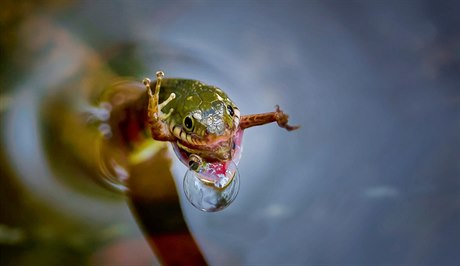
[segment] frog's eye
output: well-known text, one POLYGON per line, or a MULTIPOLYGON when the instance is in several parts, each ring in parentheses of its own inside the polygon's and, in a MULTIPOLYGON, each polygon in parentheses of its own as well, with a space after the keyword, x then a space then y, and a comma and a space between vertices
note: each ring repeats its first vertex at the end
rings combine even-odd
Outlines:
POLYGON ((227 111, 229 115, 233 117, 235 113, 233 107, 231 105, 227 105, 227 111))
POLYGON ((186 116, 184 119, 183 124, 186 129, 191 130, 193 127, 193 120, 190 116, 186 116))

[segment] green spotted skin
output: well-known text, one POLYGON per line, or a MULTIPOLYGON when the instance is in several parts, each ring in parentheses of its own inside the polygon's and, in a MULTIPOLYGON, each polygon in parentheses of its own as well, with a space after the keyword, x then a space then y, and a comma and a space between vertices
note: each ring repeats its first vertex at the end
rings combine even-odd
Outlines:
POLYGON ((217 137, 233 133, 238 126, 239 118, 239 113, 238 109, 230 98, 221 90, 215 86, 207 85, 199 81, 187 79, 170 79, 166 78, 161 81, 159 97, 159 103, 162 103, 173 93, 177 96, 161 109, 162 113, 169 113, 171 108, 174 108, 167 120, 170 130, 177 138, 190 144, 201 144, 196 142, 200 137, 204 141, 206 137, 212 136, 217 137), (194 138, 187 137, 184 139, 183 132, 194 138))

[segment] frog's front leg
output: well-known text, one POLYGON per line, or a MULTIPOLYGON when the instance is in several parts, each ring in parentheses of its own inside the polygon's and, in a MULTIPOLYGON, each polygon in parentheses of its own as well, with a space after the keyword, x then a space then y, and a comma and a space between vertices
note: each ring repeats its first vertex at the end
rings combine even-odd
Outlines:
POLYGON ((159 94, 161 85, 161 81, 164 75, 164 73, 159 70, 156 74, 157 80, 155 84, 155 90, 156 91, 152 92, 151 83, 150 79, 147 78, 143 80, 143 83, 146 87, 149 99, 148 101, 147 122, 151 130, 152 136, 155 140, 164 141, 173 141, 176 139, 172 133, 170 132, 167 120, 168 118, 175 109, 171 108, 168 113, 163 113, 161 109, 170 102, 175 99, 176 95, 172 92, 170 95, 163 103, 159 103, 159 94))
POLYGON ((295 130, 301 127, 297 125, 296 126, 292 126, 288 124, 288 115, 281 110, 277 104, 275 112, 264 113, 260 114, 244 115, 241 117, 240 124, 240 129, 245 129, 250 127, 262 125, 270 123, 275 122, 282 128, 284 128, 289 131, 295 130))

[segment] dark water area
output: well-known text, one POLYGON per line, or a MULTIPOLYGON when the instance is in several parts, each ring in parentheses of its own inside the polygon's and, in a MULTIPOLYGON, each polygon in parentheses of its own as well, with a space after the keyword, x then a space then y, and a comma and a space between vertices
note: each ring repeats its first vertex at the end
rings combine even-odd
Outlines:
MULTIPOLYGON (((175 243, 184 243, 182 248, 202 252, 189 255, 212 265, 351 265, 458 265, 460 261, 460 53, 460 4, 456 1, 90 1, 43 1, 39 3, 6 1, 0 12, 1 37, 0 70, 0 116, 1 134, 0 157, 0 265, 122 265, 157 265, 159 261, 145 239, 158 238, 158 246, 180 249, 175 243), (142 184, 138 187, 144 194, 134 194, 128 199, 94 181, 93 135, 78 127, 71 110, 83 110, 97 101, 93 96, 111 80, 118 77, 153 78, 157 70, 163 70, 167 76, 196 79, 223 88, 244 114, 273 111, 276 104, 289 114, 292 122, 303 126, 299 131, 287 132, 272 125, 245 130, 243 156, 239 165, 240 189, 237 199, 226 209, 217 213, 201 213, 188 203, 182 190, 182 179, 186 170, 170 150, 172 178, 150 189, 142 184), (184 229, 181 234, 162 234, 160 239, 155 228, 184 229), (153 203, 138 195, 154 198, 159 194, 170 200, 153 203), (168 223, 155 222, 158 212, 173 218, 168 223), (174 196, 160 194, 175 189, 174 196)), ((142 174, 148 177, 149 170, 142 168, 142 174)), ((185 262, 188 255, 177 253, 185 262)))

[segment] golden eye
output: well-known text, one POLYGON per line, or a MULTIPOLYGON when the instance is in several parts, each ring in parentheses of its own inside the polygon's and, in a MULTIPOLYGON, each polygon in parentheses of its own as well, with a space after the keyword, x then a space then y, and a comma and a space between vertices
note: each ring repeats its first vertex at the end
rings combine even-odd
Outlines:
POLYGON ((232 106, 231 105, 227 105, 227 111, 230 115, 231 116, 233 117, 234 115, 234 110, 232 106))
POLYGON ((191 130, 193 127, 193 120, 190 116, 186 116, 184 119, 183 124, 186 129, 191 130))

